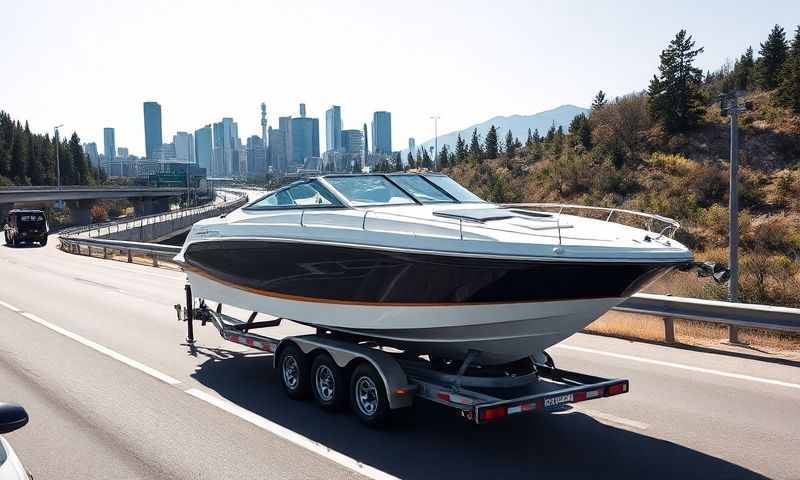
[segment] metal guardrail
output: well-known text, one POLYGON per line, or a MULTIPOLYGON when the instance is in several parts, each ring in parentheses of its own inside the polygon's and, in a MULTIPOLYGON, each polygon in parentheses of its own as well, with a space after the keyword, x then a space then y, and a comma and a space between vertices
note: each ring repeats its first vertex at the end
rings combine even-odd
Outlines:
POLYGON ((44 186, 41 185, 37 186, 4 186, 0 187, 0 192, 17 191, 25 192, 28 191, 40 191, 44 190, 61 191, 68 191, 83 190, 92 191, 115 190, 138 191, 143 191, 164 190, 168 191, 179 190, 186 191, 186 186, 178 186, 162 187, 135 185, 131 186, 119 185, 95 185, 91 186, 85 185, 63 185, 60 187, 53 185, 48 185, 44 186))
POLYGON ((127 254, 127 262, 132 263, 134 254, 145 254, 151 256, 154 266, 158 266, 159 257, 167 256, 172 257, 180 251, 180 247, 153 243, 116 240, 102 237, 123 231, 142 227, 152 224, 194 217, 208 218, 214 215, 227 213, 246 204, 248 196, 242 195, 231 200, 209 205, 178 210, 136 218, 129 220, 69 228, 64 230, 59 234, 60 248, 65 251, 75 254, 81 254, 85 251, 91 256, 93 248, 102 249, 104 258, 108 258, 111 253, 118 251, 127 254))
POLYGON ((800 309, 783 307, 739 303, 640 293, 633 296, 613 309, 624 312, 661 316, 664 320, 666 342, 674 343, 674 318, 702 321, 727 325, 729 329, 729 342, 739 344, 738 331, 739 327, 746 327, 800 333, 800 309))

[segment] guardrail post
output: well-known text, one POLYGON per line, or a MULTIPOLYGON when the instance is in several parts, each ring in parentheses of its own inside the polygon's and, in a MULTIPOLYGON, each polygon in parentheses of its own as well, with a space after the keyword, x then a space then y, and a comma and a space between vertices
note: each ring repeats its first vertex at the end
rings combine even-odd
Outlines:
POLYGON ((739 344, 743 343, 739 340, 738 336, 738 332, 739 328, 737 325, 730 325, 728 326, 729 332, 729 343, 734 344, 739 344))
POLYGON ((675 343, 674 326, 674 319, 671 317, 663 317, 664 325, 665 339, 665 343, 670 344, 675 343))
POLYGON ((127 251, 127 261, 128 263, 132 263, 132 251, 133 250, 129 249, 127 251))
POLYGON ((155 251, 152 255, 152 263, 153 267, 157 267, 159 266, 158 257, 158 253, 155 253, 155 251))
POLYGON ((103 249, 103 257, 104 259, 108 259, 108 250, 105 246, 103 249))

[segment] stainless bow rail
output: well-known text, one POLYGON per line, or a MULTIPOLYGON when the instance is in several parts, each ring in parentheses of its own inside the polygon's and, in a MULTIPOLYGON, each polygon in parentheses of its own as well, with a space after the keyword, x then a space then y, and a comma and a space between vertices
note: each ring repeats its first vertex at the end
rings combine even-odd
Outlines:
POLYGON ((679 222, 671 218, 655 214, 618 208, 601 207, 571 204, 547 203, 517 203, 513 204, 503 204, 502 206, 508 208, 541 209, 557 209, 557 214, 556 221, 559 234, 559 244, 561 244, 561 234, 560 217, 564 210, 582 210, 596 212, 603 212, 605 217, 605 222, 611 222, 614 215, 631 215, 640 218, 645 219, 644 227, 649 231, 659 236, 664 236, 672 238, 677 231, 681 226, 679 222), (655 221, 663 224, 660 230, 655 230, 655 221))

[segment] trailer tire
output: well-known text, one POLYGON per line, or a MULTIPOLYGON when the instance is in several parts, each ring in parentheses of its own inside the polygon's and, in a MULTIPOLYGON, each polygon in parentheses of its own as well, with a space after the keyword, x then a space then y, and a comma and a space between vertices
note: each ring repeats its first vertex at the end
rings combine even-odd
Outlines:
POLYGON ((309 391, 310 384, 309 377, 309 371, 306 355, 302 353, 298 347, 293 344, 288 344, 280 351, 277 365, 278 365, 281 382, 287 395, 292 399, 299 400, 307 398, 309 391))
POLYGON ((341 410, 346 403, 348 389, 343 369, 336 364, 329 354, 325 353, 319 353, 314 359, 311 369, 311 388, 314 398, 322 409, 329 411, 336 411, 341 410))
POLYGON ((46 246, 48 241, 48 238, 45 234, 40 241, 40 246, 46 246))
POLYGON ((362 363, 354 369, 351 377, 350 388, 351 407, 361 422, 371 427, 382 427, 388 422, 391 411, 389 405, 385 386, 381 377, 373 366, 367 363, 362 363))

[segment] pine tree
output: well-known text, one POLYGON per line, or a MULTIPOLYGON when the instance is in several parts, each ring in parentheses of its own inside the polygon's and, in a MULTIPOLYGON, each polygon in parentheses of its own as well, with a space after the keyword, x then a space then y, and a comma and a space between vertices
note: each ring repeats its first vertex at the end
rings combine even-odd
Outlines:
POLYGON ((498 154, 498 143, 496 127, 492 125, 487 133, 485 141, 485 152, 486 158, 491 159, 497 158, 498 154))
POLYGON ((556 132, 555 122, 553 120, 553 122, 547 132, 545 139, 545 141, 550 142, 555 138, 556 132))
POLYGON ((505 137, 505 152, 508 157, 513 157, 516 150, 516 146, 513 135, 509 128, 505 137))
POLYGON ((415 168, 415 164, 413 156, 411 152, 412 151, 409 151, 407 157, 407 165, 408 169, 412 169, 415 168))
POLYGON ((474 129, 471 140, 469 151, 469 155, 473 160, 477 161, 481 161, 483 158, 483 149, 478 138, 477 129, 474 129))
POLYGON ((752 47, 748 47, 745 53, 740 57, 734 70, 734 78, 735 88, 738 90, 748 90, 752 87, 754 71, 754 60, 752 47))
POLYGON ((394 160, 394 171, 402 171, 403 169, 401 154, 397 152, 393 154, 394 160))
POLYGON ((428 153, 427 149, 423 148, 422 151, 422 157, 420 163, 420 167, 423 168, 428 169, 432 169, 432 161, 430 156, 428 153))
POLYGON ((449 167, 449 150, 447 145, 443 145, 441 149, 437 158, 437 165, 440 171, 441 170, 449 167))
POLYGON ((766 41, 760 44, 760 56, 757 66, 757 78, 758 86, 766 90, 774 89, 778 84, 781 70, 786 58, 788 46, 784 29, 776 24, 771 31, 766 41))
POLYGON ((695 43, 685 30, 680 30, 660 56, 659 75, 653 77, 648 88, 648 107, 653 118, 662 123, 668 132, 684 131, 697 125, 704 112, 702 95, 700 89, 702 82, 702 71, 693 66, 694 58, 703 52, 703 48, 694 49, 695 43))
POLYGON ((455 155, 458 162, 462 162, 466 160, 467 156, 467 151, 466 144, 464 140, 459 133, 457 138, 455 150, 455 155))
POLYGON ((540 134, 537 127, 537 129, 534 129, 533 135, 532 138, 534 142, 534 143, 538 143, 542 141, 541 135, 540 134))
POLYGON ((780 80, 776 97, 779 104, 790 108, 796 113, 800 113, 800 26, 798 26, 795 33, 791 48, 788 53, 786 60, 781 71, 780 80))
POLYGON ((74 131, 68 143, 68 147, 72 164, 73 176, 72 178, 73 184, 80 185, 87 185, 91 183, 91 179, 89 173, 88 162, 81 146, 80 139, 74 131))
POLYGON ((592 112, 596 111, 604 107, 607 103, 606 94, 600 89, 592 101, 591 108, 592 112))
POLYGON ((591 134, 592 136, 591 126, 589 121, 585 114, 581 113, 573 118, 569 127, 569 133, 572 134, 576 142, 584 147, 587 151, 592 149, 592 141, 591 134))
POLYGON ((532 129, 528 128, 526 143, 526 146, 528 149, 532 148, 534 142, 531 130, 532 129))

